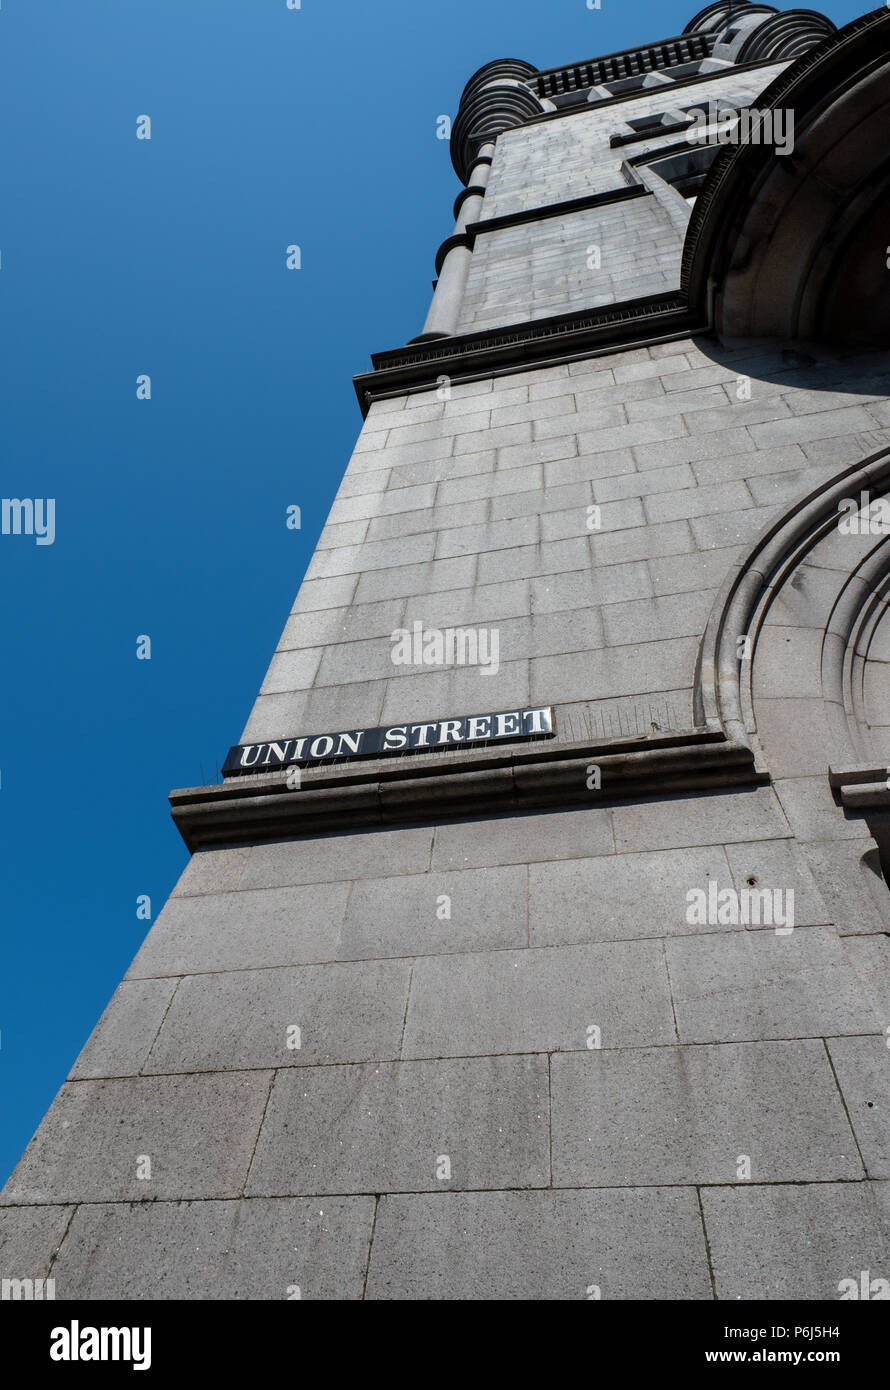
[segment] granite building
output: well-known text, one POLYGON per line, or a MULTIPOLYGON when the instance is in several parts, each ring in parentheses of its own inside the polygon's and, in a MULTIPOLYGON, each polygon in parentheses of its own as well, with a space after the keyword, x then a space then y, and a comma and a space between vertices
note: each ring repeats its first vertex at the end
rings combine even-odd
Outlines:
POLYGON ((322 536, 252 711, 219 784, 173 792, 171 808, 193 857, 0 1198, 0 1276, 55 1280, 56 1298, 813 1299, 890 1296, 890 624, 890 362, 888 347, 890 12, 878 9, 840 30, 815 11, 717 0, 671 37, 548 71, 516 58, 489 63, 468 81, 451 134, 459 192, 426 324, 406 346, 379 353, 355 385, 365 420, 322 536))

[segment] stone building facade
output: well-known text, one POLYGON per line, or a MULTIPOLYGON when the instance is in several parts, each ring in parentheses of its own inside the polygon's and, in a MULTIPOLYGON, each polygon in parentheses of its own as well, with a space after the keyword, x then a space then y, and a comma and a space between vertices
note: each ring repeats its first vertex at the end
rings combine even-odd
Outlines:
POLYGON ((424 331, 355 381, 365 422, 309 569, 223 782, 170 796, 192 859, 1 1196, 0 1274, 55 1279, 57 1297, 421 1299, 839 1299, 851 1278, 890 1279, 890 815, 890 622, 888 611, 890 450, 886 196, 890 12, 876 11, 840 30, 815 12, 717 0, 675 37, 550 72, 516 59, 488 64, 467 84, 451 144, 462 188, 424 331), (745 144, 730 138, 757 109, 745 144))

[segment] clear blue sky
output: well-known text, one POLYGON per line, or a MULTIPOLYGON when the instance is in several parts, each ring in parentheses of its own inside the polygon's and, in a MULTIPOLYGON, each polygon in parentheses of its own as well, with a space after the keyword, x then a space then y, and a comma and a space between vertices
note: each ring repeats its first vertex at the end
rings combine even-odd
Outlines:
MULTIPOLYGON (((361 426, 351 376, 369 367, 369 352, 397 347, 421 330, 429 301, 435 248, 452 231, 451 205, 459 186, 435 129, 476 67, 507 55, 547 68, 679 33, 698 7, 696 1, 602 0, 598 12, 581 0, 304 0, 300 11, 275 0, 3 0, 0 10, 0 415, 3 437, 0 495, 56 499, 56 543, 1 535, 0 858, 0 1183, 17 1160, 151 924, 136 919, 137 896, 148 893, 155 917, 188 858, 166 807, 168 789, 209 781, 242 728, 361 426), (285 270, 285 247, 302 247, 302 271, 285 270), (303 531, 285 528, 286 507, 301 506, 303 531), (151 376, 152 401, 136 400, 136 377, 151 376), (137 116, 151 116, 151 142, 136 140, 137 116), (151 637, 152 660, 135 659, 140 634, 151 637)), ((825 11, 840 25, 864 10, 849 0, 830 0, 825 11)))

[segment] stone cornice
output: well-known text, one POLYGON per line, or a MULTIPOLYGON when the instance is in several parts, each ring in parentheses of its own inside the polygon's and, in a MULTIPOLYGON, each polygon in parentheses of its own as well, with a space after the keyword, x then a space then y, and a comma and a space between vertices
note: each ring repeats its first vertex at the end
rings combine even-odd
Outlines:
POLYGON ((614 188, 577 198, 541 206, 525 209, 469 224, 466 230, 473 237, 515 226, 547 219, 648 195, 648 190, 640 185, 621 185, 614 188))
POLYGON ((559 805, 606 805, 623 799, 762 784, 766 777, 757 771, 749 746, 731 743, 720 733, 696 728, 685 733, 596 742, 532 743, 507 750, 491 746, 432 755, 302 769, 300 791, 288 790, 284 773, 233 779, 217 785, 177 790, 170 794, 171 814, 190 851, 330 831, 479 815, 502 814, 559 805), (600 769, 600 790, 587 788, 592 763, 600 769))
POLYGON ((845 769, 829 767, 829 784, 837 792, 842 805, 846 808, 855 811, 877 811, 890 813, 890 788, 888 784, 888 770, 886 766, 876 766, 869 764, 857 764, 845 769))
POLYGON ((526 81, 534 87, 539 97, 546 98, 567 94, 575 90, 582 92, 589 88, 661 71, 669 71, 671 67, 708 58, 713 47, 713 36, 700 34, 680 34, 649 44, 619 51, 580 62, 540 71, 526 81))
POLYGON ((673 79, 669 86, 627 92, 593 101, 586 100, 575 105, 562 106, 555 111, 548 111, 529 118, 523 124, 531 125, 579 115, 637 101, 658 91, 667 97, 673 92, 715 81, 725 81, 728 71, 734 75, 780 65, 784 60, 772 59, 763 61, 741 64, 733 64, 730 68, 673 79))
POLYGON ((752 29, 740 48, 737 56, 740 62, 795 60, 824 39, 836 32, 836 27, 830 19, 818 12, 804 9, 796 9, 777 13, 752 29))
POLYGON ((683 295, 670 292, 573 314, 553 317, 467 335, 457 335, 372 356, 375 370, 353 378, 363 416, 373 401, 409 391, 435 389, 439 377, 446 375, 454 383, 484 375, 491 376, 593 356, 599 351, 627 350, 702 330, 704 322, 700 315, 689 313, 683 295))
POLYGON ((476 237, 468 231, 451 234, 439 247, 435 259, 435 268, 437 276, 441 275, 443 265, 450 251, 456 247, 465 247, 471 250, 476 237))

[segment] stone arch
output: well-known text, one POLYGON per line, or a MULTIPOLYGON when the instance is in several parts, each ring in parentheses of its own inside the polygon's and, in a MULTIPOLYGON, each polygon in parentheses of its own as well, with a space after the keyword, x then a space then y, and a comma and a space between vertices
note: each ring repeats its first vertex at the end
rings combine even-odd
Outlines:
POLYGON ((697 721, 751 747, 761 764, 768 765, 766 742, 758 733, 757 700, 796 698, 821 701, 825 712, 824 732, 831 757, 825 762, 858 764, 890 752, 885 728, 890 728, 890 709, 883 725, 876 716, 880 712, 870 693, 869 661, 890 664, 890 535, 879 530, 875 514, 860 515, 856 533, 841 532, 842 502, 867 496, 873 503, 890 498, 890 449, 886 449, 839 472, 767 527, 747 555, 732 569, 715 601, 700 648, 695 689, 697 721), (777 642, 795 643, 794 634, 813 634, 799 638, 783 666, 777 642), (775 654, 763 650, 768 637, 775 654), (810 692, 795 697, 790 689, 810 692))
MULTIPOLYGON (((870 836, 885 880, 890 885, 890 525, 890 448, 837 473, 770 525, 727 577, 715 601, 700 648, 695 685, 696 721, 751 751, 757 770, 775 781, 815 778, 831 819, 831 802, 843 809, 846 821, 863 820, 862 836, 870 836)), ((862 858, 862 872, 874 875, 877 864, 862 858)))

